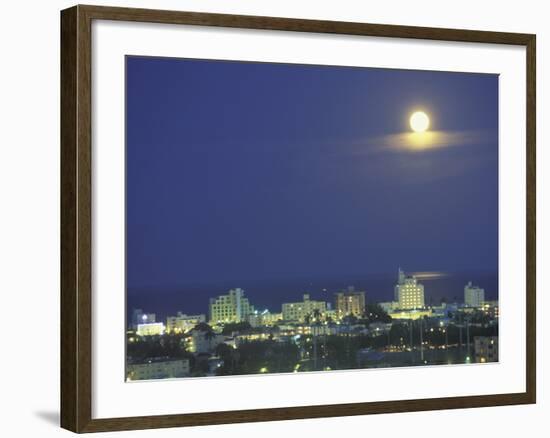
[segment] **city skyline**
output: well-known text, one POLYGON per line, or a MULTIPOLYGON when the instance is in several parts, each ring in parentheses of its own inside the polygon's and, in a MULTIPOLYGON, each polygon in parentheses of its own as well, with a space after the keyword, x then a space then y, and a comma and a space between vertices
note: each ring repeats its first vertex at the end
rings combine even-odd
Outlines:
MULTIPOLYGON (((313 294, 306 290, 289 294, 286 301, 282 301, 274 306, 255 305, 255 301, 251 297, 248 290, 237 286, 219 290, 208 296, 209 307, 215 299, 235 291, 242 291, 246 296, 254 313, 262 312, 279 313, 284 313, 284 306, 290 302, 295 302, 294 298, 302 298, 307 296, 311 301, 326 302, 326 310, 333 310, 338 307, 341 296, 351 293, 359 293, 363 294, 362 303, 363 307, 367 304, 396 303, 395 309, 411 310, 439 306, 443 304, 463 304, 467 306, 474 304, 474 307, 480 307, 484 301, 498 301, 498 294, 486 293, 485 285, 482 289, 480 285, 470 280, 460 288, 463 292, 460 296, 456 295, 451 299, 445 298, 434 303, 424 291, 424 282, 437 278, 445 277, 444 273, 430 271, 417 273, 413 272, 406 273, 400 266, 391 296, 386 294, 387 300, 383 300, 378 297, 373 298, 366 290, 359 288, 352 284, 330 290, 324 289, 321 293, 313 294), (410 302, 400 299, 399 287, 408 286, 410 280, 414 280, 414 290, 417 283, 422 289, 422 296, 419 305, 410 307, 401 304, 410 302)), ((146 306, 144 313, 158 315, 157 319, 167 319, 177 313, 190 314, 201 314, 200 309, 186 307, 185 303, 179 307, 170 305, 170 316, 165 312, 157 313, 155 307, 146 306)), ((129 308, 128 322, 132 320, 131 313, 137 310, 144 311, 135 307, 129 308)), ((211 310, 202 313, 211 319, 211 310)))
POLYGON ((164 319, 149 310, 133 309, 128 322, 127 343, 126 380, 130 381, 226 375, 296 372, 360 368, 484 363, 498 361, 498 326, 499 308, 498 301, 487 300, 484 289, 470 281, 463 287, 463 299, 458 302, 427 305, 424 298, 424 287, 419 278, 399 268, 395 279, 394 300, 387 302, 368 302, 365 291, 350 286, 334 294, 334 303, 316 299, 305 293, 300 300, 280 303, 281 312, 255 308, 243 289, 236 288, 209 299, 208 313, 192 314, 179 310, 164 319))
POLYGON ((487 74, 127 56, 126 61, 126 283, 128 322, 126 333, 126 381, 192 377, 339 370, 365 368, 485 363, 498 361, 499 306, 498 217, 498 75, 487 74))
POLYGON ((167 299, 178 289, 198 306, 204 302, 192 285, 249 284, 301 279, 345 279, 356 273, 375 275, 394 271, 396 260, 413 270, 464 271, 476 270, 498 272, 498 76, 480 74, 134 57, 127 57, 127 279, 129 299, 151 293, 167 299), (402 133, 409 131, 408 116, 420 106, 430 114, 431 129, 443 136, 437 147, 419 150, 395 147, 402 144, 402 133))
MULTIPOLYGON (((373 302, 390 301, 394 298, 395 272, 383 274, 372 275, 365 277, 355 276, 348 279, 320 280, 312 284, 304 279, 285 282, 267 282, 259 284, 235 281, 216 285, 211 284, 180 287, 164 290, 162 294, 156 294, 157 288, 144 288, 139 295, 134 293, 133 300, 127 302, 128 315, 135 307, 151 308, 161 315, 166 316, 175 309, 182 310, 184 306, 189 313, 196 313, 207 307, 210 297, 222 294, 231 289, 239 288, 244 289, 249 297, 262 309, 276 309, 279 303, 301 297, 305 292, 318 299, 324 299, 331 301, 335 293, 351 286, 367 291, 368 299, 373 302), (194 291, 201 297, 197 300, 188 300, 187 296, 194 291), (188 290, 187 294, 182 294, 182 290, 188 290)), ((460 301, 464 286, 469 281, 484 285, 488 299, 498 300, 498 273, 475 272, 455 273, 449 273, 429 271, 413 272, 408 271, 413 275, 419 275, 426 287, 426 303, 438 304, 443 300, 449 302, 460 301)))

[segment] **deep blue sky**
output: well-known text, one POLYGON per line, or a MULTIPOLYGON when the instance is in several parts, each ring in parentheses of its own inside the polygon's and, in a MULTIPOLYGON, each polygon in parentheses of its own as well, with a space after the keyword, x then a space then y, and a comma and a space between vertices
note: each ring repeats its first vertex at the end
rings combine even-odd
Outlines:
POLYGON ((498 266, 498 79, 497 75, 174 59, 127 57, 127 277, 129 305, 140 293, 157 294, 160 301, 164 290, 176 291, 194 303, 208 302, 193 286, 200 285, 209 297, 223 293, 216 285, 282 282, 296 278, 338 278, 345 284, 350 276, 394 272, 399 264, 409 271, 496 271, 498 266), (433 130, 464 135, 465 143, 420 151, 398 150, 381 145, 381 138, 409 131, 408 116, 417 107, 429 113, 433 130))

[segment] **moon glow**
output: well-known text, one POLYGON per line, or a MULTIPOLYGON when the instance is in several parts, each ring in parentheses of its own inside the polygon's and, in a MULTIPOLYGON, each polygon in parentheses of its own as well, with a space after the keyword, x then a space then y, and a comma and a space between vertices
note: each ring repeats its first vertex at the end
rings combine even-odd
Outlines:
POLYGON ((417 111, 412 114, 410 118, 410 126, 413 131, 419 133, 424 132, 428 129, 430 124, 430 120, 426 113, 422 111, 417 111))

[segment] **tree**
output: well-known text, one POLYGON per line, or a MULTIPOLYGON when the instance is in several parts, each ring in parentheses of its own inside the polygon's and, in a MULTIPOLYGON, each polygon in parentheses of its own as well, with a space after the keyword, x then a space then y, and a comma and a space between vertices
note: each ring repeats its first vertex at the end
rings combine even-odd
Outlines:
POLYGON ((212 327, 208 324, 204 322, 201 322, 199 323, 192 329, 198 331, 211 332, 213 331, 212 327))
POLYGON ((218 370, 217 375, 227 375, 238 374, 238 353, 236 349, 224 343, 222 343, 217 346, 215 350, 215 354, 223 360, 223 364, 218 370))
POLYGON ((321 311, 318 309, 314 309, 313 312, 313 318, 314 322, 319 322, 321 318, 321 311))
POLYGON ((347 315, 342 318, 342 322, 347 325, 353 325, 357 323, 358 322, 358 318, 354 315, 352 314, 348 314, 350 315, 347 315))
POLYGON ((160 336, 149 336, 137 338, 132 337, 133 341, 127 341, 127 355, 130 360, 139 362, 149 358, 158 357, 181 358, 188 358, 193 355, 186 351, 184 339, 186 335, 178 334, 167 334, 160 336))
POLYGON ((387 323, 391 322, 392 318, 388 314, 379 304, 375 303, 371 303, 366 305, 363 317, 366 323, 378 322, 387 323))
POLYGON ((234 332, 242 332, 251 329, 251 326, 249 322, 243 321, 241 322, 237 322, 224 324, 222 331, 223 335, 229 335, 233 333, 234 332))
POLYGON ((399 323, 394 322, 391 327, 389 336, 390 338, 390 343, 393 345, 399 345, 408 344, 410 335, 409 331, 409 327, 407 324, 399 323))

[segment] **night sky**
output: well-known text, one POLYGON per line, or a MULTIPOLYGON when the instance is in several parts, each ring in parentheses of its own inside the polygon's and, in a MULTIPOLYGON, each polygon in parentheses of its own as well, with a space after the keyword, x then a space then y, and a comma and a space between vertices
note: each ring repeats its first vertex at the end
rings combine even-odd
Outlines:
POLYGON ((224 287, 245 287, 252 301, 269 302, 263 295, 281 287, 279 297, 301 297, 300 281, 331 279, 345 287, 353 277, 394 273, 399 265, 407 271, 498 271, 498 75, 437 72, 139 57, 127 57, 127 279, 129 307, 154 302, 183 311, 207 313, 207 298, 225 293, 224 287), (429 115, 435 138, 426 148, 408 144, 410 114, 419 108, 429 115))

